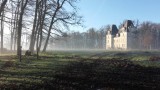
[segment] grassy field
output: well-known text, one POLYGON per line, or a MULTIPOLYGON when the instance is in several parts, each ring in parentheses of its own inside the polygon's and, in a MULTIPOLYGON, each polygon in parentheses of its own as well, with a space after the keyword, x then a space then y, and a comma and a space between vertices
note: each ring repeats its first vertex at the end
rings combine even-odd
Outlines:
POLYGON ((160 51, 122 51, 124 52, 116 51, 52 51, 45 53, 41 53, 40 57, 37 61, 36 56, 28 56, 30 57, 22 56, 22 62, 18 62, 16 55, 0 55, 0 89, 10 89, 15 90, 19 89, 24 90, 62 90, 116 90, 140 89, 145 89, 149 90, 154 89, 160 89, 160 51))

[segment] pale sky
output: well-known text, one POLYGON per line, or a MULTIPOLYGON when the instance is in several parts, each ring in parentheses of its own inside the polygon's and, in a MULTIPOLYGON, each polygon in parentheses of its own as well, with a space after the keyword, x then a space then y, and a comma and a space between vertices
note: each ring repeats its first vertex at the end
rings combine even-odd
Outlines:
POLYGON ((79 28, 73 28, 77 31, 85 31, 90 28, 93 27, 99 29, 99 28, 108 24, 115 24, 118 26, 124 20, 128 19, 133 20, 137 20, 137 19, 141 22, 146 21, 150 21, 158 23, 160 23, 160 0, 81 0, 78 4, 77 2, 77 6, 79 9, 79 14, 83 16, 85 21, 84 24, 87 27, 83 30, 79 28))

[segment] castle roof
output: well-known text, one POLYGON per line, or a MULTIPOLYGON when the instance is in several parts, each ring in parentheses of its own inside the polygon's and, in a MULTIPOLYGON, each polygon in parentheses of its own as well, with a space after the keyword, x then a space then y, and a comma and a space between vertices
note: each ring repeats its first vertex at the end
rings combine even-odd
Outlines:
POLYGON ((132 27, 134 27, 134 25, 132 21, 133 20, 126 20, 123 24, 122 28, 118 31, 121 32, 123 32, 124 29, 126 31, 129 32, 129 28, 132 27))
POLYGON ((110 34, 116 36, 117 33, 118 35, 118 33, 126 31, 129 32, 130 28, 133 27, 134 27, 134 25, 132 21, 133 20, 127 20, 123 23, 123 27, 122 25, 121 29, 118 30, 117 26, 115 24, 111 25, 109 30, 110 34))
POLYGON ((124 24, 123 23, 123 27, 127 28, 130 27, 134 26, 132 20, 126 20, 124 24))
POLYGON ((110 29, 111 35, 116 35, 118 32, 117 26, 113 24, 114 25, 111 25, 110 29))

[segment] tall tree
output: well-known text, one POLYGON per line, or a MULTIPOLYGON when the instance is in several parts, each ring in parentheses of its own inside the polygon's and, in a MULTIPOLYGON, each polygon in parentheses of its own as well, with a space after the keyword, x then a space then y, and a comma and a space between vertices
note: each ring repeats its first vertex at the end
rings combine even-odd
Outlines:
POLYGON ((1 15, 4 10, 6 4, 8 0, 2 0, 2 2, 0 8, 0 17, 1 15))
POLYGON ((52 30, 57 30, 62 31, 56 28, 59 26, 57 26, 53 28, 54 25, 56 24, 60 25, 58 24, 62 25, 68 29, 69 26, 67 25, 69 24, 71 25, 80 24, 81 20, 81 17, 79 16, 77 16, 76 11, 76 6, 75 8, 74 3, 78 0, 55 0, 54 5, 56 6, 52 8, 54 8, 54 13, 53 11, 52 17, 48 31, 47 37, 44 45, 43 52, 45 52, 49 41, 49 39, 51 35, 51 30, 54 29, 52 30), (71 13, 70 13, 64 8, 65 4, 67 4, 72 7, 74 11, 71 13))
POLYGON ((38 10, 39 6, 39 0, 36 0, 35 11, 34 20, 32 30, 31 38, 30 43, 29 49, 33 54, 35 42, 36 36, 35 37, 36 33, 36 29, 37 19, 38 10))
POLYGON ((21 0, 21 5, 19 18, 18 25, 18 32, 17 36, 18 34, 17 43, 17 54, 19 57, 20 62, 21 60, 21 47, 22 49, 21 42, 22 28, 23 17, 25 8, 26 8, 28 1, 29 0, 21 0))
POLYGON ((2 12, 1 21, 1 53, 3 53, 3 39, 4 27, 4 21, 3 23, 4 17, 4 11, 2 12))
POLYGON ((37 48, 37 52, 39 52, 41 48, 43 36, 43 32, 44 24, 45 19, 47 10, 47 1, 45 0, 43 0, 42 3, 41 7, 42 6, 41 12, 40 10, 41 14, 39 15, 41 16, 41 20, 39 29, 38 33, 39 37, 38 36, 39 44, 37 48))
POLYGON ((4 9, 6 4, 8 0, 2 0, 1 7, 0 5, 0 9, 1 23, 1 53, 3 53, 3 40, 4 26, 4 15, 5 17, 4 13, 4 9))
POLYGON ((63 0, 61 3, 60 0, 57 0, 56 3, 56 7, 54 12, 52 16, 52 17, 49 28, 47 37, 43 50, 43 52, 45 52, 47 47, 50 36, 52 27, 55 21, 54 21, 56 17, 57 13, 62 7, 65 2, 66 1, 68 0, 63 0))

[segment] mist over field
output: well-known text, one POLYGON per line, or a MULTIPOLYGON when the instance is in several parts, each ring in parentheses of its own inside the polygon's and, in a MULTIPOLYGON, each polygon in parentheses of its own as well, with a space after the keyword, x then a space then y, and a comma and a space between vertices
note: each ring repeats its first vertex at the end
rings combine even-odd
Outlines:
MULTIPOLYGON (((55 49, 74 49, 72 50, 77 49, 85 49, 83 50, 88 49, 100 49, 105 50, 106 48, 107 43, 106 40, 107 36, 106 38, 107 31, 111 29, 110 25, 107 25, 106 27, 98 29, 98 30, 94 28, 89 29, 87 32, 79 33, 81 32, 75 32, 67 33, 67 36, 63 37, 56 37, 55 39, 49 47, 51 48, 53 47, 55 49)), ((160 49, 160 24, 146 21, 146 22, 141 23, 140 24, 138 20, 137 21, 133 21, 134 23, 135 30, 132 33, 133 38, 134 42, 130 40, 130 44, 135 48, 129 48, 129 50, 156 50, 160 49)), ((119 26, 120 29, 123 26, 119 26)))
POLYGON ((159 0, 136 0, 132 1, 126 0, 0 0, 0 90, 160 90, 160 20, 158 19, 160 16, 160 9, 159 0))

